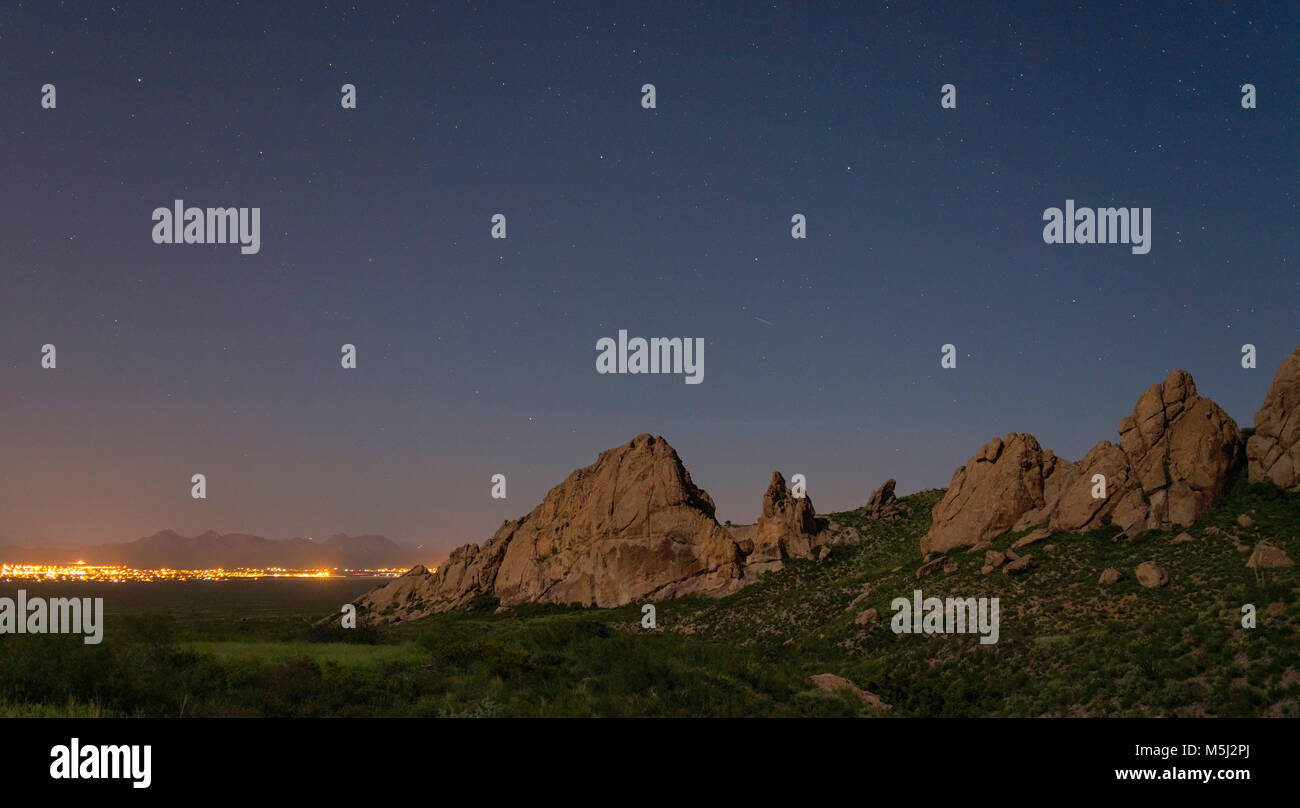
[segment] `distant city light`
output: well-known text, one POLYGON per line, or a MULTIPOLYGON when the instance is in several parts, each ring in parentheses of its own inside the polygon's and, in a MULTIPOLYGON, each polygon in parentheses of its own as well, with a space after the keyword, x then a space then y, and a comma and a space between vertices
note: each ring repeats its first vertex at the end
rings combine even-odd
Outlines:
POLYGON ((87 565, 83 559, 73 564, 0 564, 0 579, 42 581, 63 580, 113 582, 136 581, 166 581, 189 580, 220 581, 245 579, 290 578, 334 579, 352 577, 397 577, 407 572, 406 568, 338 569, 297 570, 277 567, 191 570, 182 570, 167 568, 143 569, 114 565, 87 565))

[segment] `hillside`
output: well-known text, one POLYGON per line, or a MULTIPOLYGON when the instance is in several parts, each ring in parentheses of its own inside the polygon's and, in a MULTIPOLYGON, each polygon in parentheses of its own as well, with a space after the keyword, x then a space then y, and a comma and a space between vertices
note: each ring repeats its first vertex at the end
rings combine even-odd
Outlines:
MULTIPOLYGON (((1081 535, 1056 534, 1028 548, 1037 563, 1024 575, 981 574, 985 551, 952 553, 957 571, 915 577, 922 560, 915 540, 925 529, 937 491, 906 497, 907 522, 868 528, 851 513, 832 515, 833 520, 856 527, 871 543, 838 549, 824 565, 795 565, 722 602, 661 610, 661 625, 674 626, 708 640, 752 645, 764 653, 794 656, 811 675, 817 667, 842 675, 882 697, 904 715, 1179 715, 1300 715, 1300 644, 1297 640, 1297 574, 1294 567, 1256 571, 1245 567, 1250 549, 1264 538, 1295 556, 1299 552, 1300 496, 1248 483, 1240 476, 1220 505, 1187 530, 1145 533, 1134 540, 1112 540, 1118 528, 1081 535), (1000 637, 995 645, 980 645, 977 636, 899 635, 890 630, 891 601, 919 587, 927 597, 999 597, 1001 605, 1000 637), (1168 571, 1171 582, 1162 588, 1141 587, 1132 570, 1145 561, 1156 561, 1168 571), (1258 628, 1243 630, 1241 606, 1250 602, 1258 608, 1258 628), (855 624, 856 615, 877 608, 882 621, 872 627, 855 624), (1104 568, 1118 569, 1125 578, 1108 586, 1097 581, 1104 568), (1236 524, 1243 512, 1255 521, 1248 529, 1236 524), (1185 532, 1193 541, 1174 543, 1185 532)), ((1012 533, 993 542, 994 550, 1005 550, 1025 533, 1012 533)))
MULTIPOLYGON (((1249 482, 1239 472, 1221 502, 1190 528, 1112 540, 1118 527, 1081 535, 1057 534, 1030 547, 1036 563, 1025 575, 981 574, 985 551, 951 553, 957 569, 916 578, 922 559, 918 544, 942 491, 926 491, 898 500, 904 518, 890 522, 871 520, 863 510, 828 514, 833 529, 857 529, 863 543, 836 546, 823 562, 795 560, 743 590, 719 599, 691 598, 658 603, 658 629, 642 630, 639 606, 605 610, 526 605, 496 615, 488 598, 469 611, 441 614, 387 630, 390 638, 415 639, 430 652, 428 706, 439 714, 682 715, 875 715, 881 712, 848 696, 818 690, 809 677, 832 672, 893 704, 890 716, 1300 716, 1300 605, 1296 567, 1255 571, 1245 567, 1250 548, 1263 538, 1299 556, 1300 495, 1249 482), (892 599, 909 596, 916 587, 929 596, 998 597, 1002 606, 999 642, 981 646, 976 635, 898 635, 889 629, 892 599), (1167 569, 1171 581, 1162 588, 1143 588, 1134 577, 1134 567, 1152 559, 1167 569), (1258 607, 1258 628, 1241 629, 1241 605, 1258 607), (1117 584, 1100 585, 1097 577, 1110 566, 1125 576, 1117 584), (879 610, 879 623, 859 626, 856 617, 870 607, 879 610), (1237 525, 1241 513, 1254 519, 1251 528, 1237 525), (1185 531, 1193 541, 1172 541, 1185 531)), ((1012 533, 993 543, 1002 551, 1024 534, 1012 533)))
MULTIPOLYGON (((438 576, 418 569, 355 600, 359 621, 382 637, 416 639, 430 651, 443 688, 437 710, 451 713, 720 715, 862 713, 929 716, 1300 715, 1300 645, 1296 637, 1300 507, 1300 347, 1281 364, 1252 428, 1244 431, 1179 368, 1146 390, 1117 425, 1118 443, 1102 439, 1077 463, 1059 457, 1025 432, 993 438, 956 470, 949 488, 895 499, 891 479, 858 510, 814 516, 812 501, 774 473, 756 525, 717 527, 711 502, 662 438, 642 435, 577 471, 529 514, 484 544, 462 547, 438 576), (998 619, 966 632, 942 620, 945 604, 991 607, 996 599, 998 619), (501 582, 502 558, 520 547, 512 577, 529 581, 527 592, 501 582), (894 624, 896 598, 939 617, 937 625, 907 614, 894 624), (642 628, 642 606, 655 602, 657 626, 642 628)), ((336 615, 320 629, 349 640, 336 615)))
MULTIPOLYGON (((834 545, 822 561, 793 559, 752 585, 722 598, 693 597, 659 602, 656 629, 642 629, 640 603, 610 609, 528 603, 502 611, 489 595, 459 609, 393 625, 343 629, 311 623, 336 597, 324 594, 250 617, 247 603, 152 614, 113 598, 124 614, 111 620, 114 642, 86 646, 76 637, 5 636, 0 644, 0 715, 285 716, 879 716, 1300 716, 1300 602, 1296 567, 1254 571, 1245 566, 1249 547, 1263 537, 1299 556, 1300 494, 1248 482, 1242 469, 1217 506, 1185 530, 1194 540, 1175 544, 1172 530, 1112 542, 1109 529, 1081 535, 1056 534, 1028 548, 1036 564, 1024 575, 980 574, 985 552, 953 551, 951 574, 938 570, 918 581, 919 543, 942 491, 925 491, 896 501, 894 522, 868 518, 866 509, 823 515, 832 530, 859 532, 863 543, 834 545), (998 643, 981 646, 976 635, 895 635, 889 628, 892 598, 909 596, 918 585, 929 596, 997 596, 1002 608, 998 643), (820 690, 810 679, 823 673, 841 676, 893 706, 886 714, 850 695, 820 690), (1165 566, 1171 581, 1163 588, 1145 589, 1134 579, 1134 565, 1152 559, 1165 566), (1258 628, 1240 628, 1241 604, 1258 605, 1258 628), (1108 566, 1125 574, 1121 582, 1103 587, 1097 577, 1108 566), (877 608, 880 622, 860 626, 857 615, 877 608), (1249 528, 1237 524, 1242 513, 1255 520, 1249 528)), ((1001 550, 1013 543, 1014 533, 993 542, 1001 550)))

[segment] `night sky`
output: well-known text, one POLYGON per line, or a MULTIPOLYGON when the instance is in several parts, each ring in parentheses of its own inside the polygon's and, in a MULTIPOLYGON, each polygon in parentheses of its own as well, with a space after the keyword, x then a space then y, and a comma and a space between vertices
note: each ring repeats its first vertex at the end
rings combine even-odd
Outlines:
POLYGON ((726 520, 753 522, 771 471, 805 474, 819 512, 856 507, 888 476, 902 493, 939 486, 991 436, 1024 430, 1071 460, 1108 438, 1146 388, 1181 366, 1243 426, 1250 426, 1279 361, 1299 344, 1297 190, 1300 175, 1300 13, 1294 4, 956 4, 950 13, 933 4, 643 3, 233 4, 27 3, 0 10, 0 227, 0 543, 126 541, 166 528, 289 536, 371 532, 442 553, 528 511, 573 469, 642 432, 665 435, 726 520), (198 207, 261 207, 261 253, 242 256, 237 246, 155 246, 150 212, 177 199, 198 207), (1042 211, 1070 199, 1082 206, 1151 207, 1153 249, 1044 244, 1042 211), (595 342, 624 328, 632 336, 703 337, 705 382, 687 386, 680 375, 597 375, 595 342), (207 474, 208 500, 190 499, 191 474, 207 474), (492 474, 508 476, 508 499, 490 499, 492 474), (1241 345, 1257 345, 1259 369, 1241 369, 1241 345), (358 369, 340 368, 341 344, 357 345, 358 369), (1242 110, 1240 85, 1257 85, 1258 109, 1242 110), (508 239, 490 238, 492 214, 508 216, 508 239), (808 239, 790 238, 792 214, 808 216, 808 239), (340 108, 341 84, 357 85, 357 109, 340 108), (940 369, 942 344, 957 345, 958 368, 940 369), (56 344, 58 369, 40 368, 42 344, 56 344), (940 108, 942 84, 957 85, 957 109, 940 108), (40 87, 57 85, 57 109, 42 109, 40 87), (656 85, 657 109, 641 108, 642 84, 656 85))

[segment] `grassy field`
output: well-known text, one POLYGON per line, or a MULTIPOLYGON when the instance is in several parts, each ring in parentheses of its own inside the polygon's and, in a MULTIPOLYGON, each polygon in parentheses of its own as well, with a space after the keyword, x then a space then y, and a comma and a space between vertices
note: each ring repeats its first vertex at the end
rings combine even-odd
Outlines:
MULTIPOLYGON (((840 529, 854 527, 864 539, 858 546, 837 546, 823 562, 799 561, 726 599, 682 599, 658 604, 658 628, 644 631, 638 604, 612 610, 532 605, 497 615, 494 602, 381 630, 326 630, 313 624, 357 593, 328 587, 228 589, 139 591, 109 600, 105 643, 93 647, 67 636, 0 636, 0 716, 76 715, 239 716, 866 716, 882 714, 850 697, 818 690, 808 677, 824 672, 843 676, 895 706, 887 716, 1300 716, 1300 602, 1296 567, 1257 573, 1245 567, 1246 549, 1264 537, 1300 558, 1300 497, 1238 479, 1219 507, 1187 531, 1194 541, 1174 544, 1175 531, 1115 541, 1110 531, 1052 537, 1029 548, 1037 565, 1024 576, 982 575, 983 553, 954 552, 955 571, 916 579, 920 539, 940 490, 905 497, 903 519, 876 523, 859 511, 825 515, 840 529), (928 596, 999 597, 1001 606, 1000 642, 982 646, 975 635, 897 635, 890 630, 891 601, 917 588, 928 596), (1172 582, 1160 590, 1139 587, 1132 569, 1148 559, 1167 567, 1172 582), (1258 628, 1241 628, 1241 606, 1248 603, 1258 608, 1258 628), (1104 567, 1120 569, 1125 579, 1108 587, 1096 582, 1104 567), (867 608, 878 609, 880 623, 860 626, 854 617, 867 608), (1236 524, 1243 512, 1256 521, 1249 529, 1236 524)), ((993 545, 1003 550, 1018 536, 1010 534, 993 545)))
POLYGON ((273 641, 248 642, 238 641, 201 641, 184 643, 182 649, 201 655, 210 655, 223 663, 238 663, 261 662, 272 664, 283 664, 305 659, 317 665, 336 665, 345 667, 376 668, 392 665, 418 665, 427 661, 427 655, 420 645, 411 642, 382 645, 363 645, 339 643, 316 643, 304 641, 277 642, 273 641))

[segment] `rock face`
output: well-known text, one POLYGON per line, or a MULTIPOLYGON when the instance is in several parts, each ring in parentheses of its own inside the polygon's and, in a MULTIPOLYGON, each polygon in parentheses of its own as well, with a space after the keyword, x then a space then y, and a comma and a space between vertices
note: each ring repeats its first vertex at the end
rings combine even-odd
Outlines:
POLYGON ((490 540, 482 545, 469 544, 457 548, 431 577, 430 605, 437 611, 464 607, 479 596, 491 595, 500 566, 505 546, 511 531, 518 521, 505 523, 490 540))
MULTIPOLYGON (((434 578, 423 565, 416 565, 404 575, 378 589, 365 593, 355 600, 359 623, 377 622, 372 616, 383 611, 383 621, 396 622, 413 619, 427 613, 426 597, 430 591, 434 578)), ((332 617, 323 622, 336 619, 332 617)))
POLYGON ((1077 471, 1060 497, 1056 511, 1049 516, 1052 529, 1067 531, 1085 531, 1100 527, 1111 518, 1122 497, 1115 496, 1115 492, 1128 492, 1132 489, 1131 472, 1128 459, 1122 448, 1108 441, 1102 441, 1093 447, 1077 465, 1077 471), (1099 474, 1105 478, 1107 497, 1101 500, 1092 496, 1098 485, 1093 478, 1099 474))
POLYGON ((735 589, 734 580, 740 578, 742 557, 728 533, 716 522, 712 498, 695 486, 674 450, 662 439, 642 434, 627 445, 602 453, 594 465, 574 472, 566 481, 552 490, 537 508, 509 529, 493 592, 505 606, 531 602, 578 603, 600 606, 622 605, 636 599, 654 600, 689 594, 714 594, 735 589))
POLYGON ((1131 416, 1124 418, 1119 427, 1120 445, 1103 440, 1076 464, 1041 449, 1034 436, 1016 433, 991 441, 955 475, 945 497, 934 507, 932 528, 921 541, 922 552, 936 552, 974 545, 1013 529, 1022 530, 1045 524, 1052 530, 1080 532, 1114 523, 1131 536, 1148 529, 1164 530, 1176 525, 1190 525, 1224 493, 1230 475, 1243 456, 1242 436, 1233 420, 1211 400, 1198 395, 1190 374, 1174 369, 1161 384, 1154 385, 1141 396, 1131 416), (1098 474, 1104 477, 1105 496, 1093 496, 1100 491, 1098 474))
POLYGON ((1288 490, 1300 490, 1300 347, 1282 362, 1267 393, 1264 404, 1255 417, 1255 432, 1247 442, 1248 475, 1251 482, 1269 482, 1288 490))
MULTIPOLYGON (((359 621, 390 622, 463 607, 481 595, 494 595, 504 607, 530 602, 569 603, 610 607, 643 600, 657 600, 690 594, 723 595, 751 581, 758 571, 748 568, 747 555, 757 548, 742 548, 715 519, 714 504, 708 494, 694 485, 675 451, 662 438, 643 434, 624 445, 601 453, 595 464, 575 471, 526 516, 506 523, 485 544, 460 546, 433 575, 419 567, 392 582, 357 599, 359 621)), ((769 515, 765 498, 765 515, 789 527, 780 537, 795 545, 805 536, 794 527, 817 527, 808 501, 774 497, 769 515)))
POLYGON ((958 547, 967 547, 1009 531, 1027 512, 1044 507, 1044 453, 1033 435, 1013 433, 1003 438, 994 438, 954 474, 946 495, 934 508, 932 526, 921 542, 922 553, 945 552, 958 547))
POLYGON ((757 523, 753 550, 746 560, 752 571, 759 572, 782 568, 785 558, 809 558, 818 543, 818 530, 813 503, 808 495, 796 498, 786 486, 784 477, 778 471, 773 473, 769 486, 763 497, 761 515, 757 523))
POLYGON ((1137 484, 1118 503, 1112 519, 1130 535, 1145 529, 1167 529, 1174 525, 1190 525, 1210 508, 1214 500, 1225 492, 1230 472, 1238 465, 1243 454, 1242 436, 1234 421, 1214 402, 1197 394, 1194 381, 1185 371, 1173 370, 1163 384, 1153 386, 1140 398, 1132 416, 1120 423, 1121 444, 1137 484), (1137 502, 1138 488, 1149 504, 1137 502))
POLYGON ((895 493, 896 480, 891 478, 871 493, 865 508, 869 517, 874 519, 893 520, 901 517, 901 508, 895 493))

